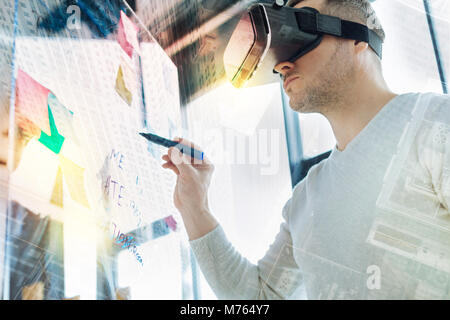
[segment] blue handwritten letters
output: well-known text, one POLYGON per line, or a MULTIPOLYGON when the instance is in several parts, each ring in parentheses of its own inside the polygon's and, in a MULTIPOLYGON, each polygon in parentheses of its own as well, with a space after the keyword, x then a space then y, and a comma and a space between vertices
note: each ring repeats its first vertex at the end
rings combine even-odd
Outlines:
POLYGON ((141 257, 137 251, 137 247, 138 245, 135 241, 134 237, 132 235, 128 235, 123 233, 122 234, 118 228, 117 231, 117 237, 116 234, 116 226, 113 222, 114 227, 113 240, 115 236, 115 244, 123 245, 122 246, 122 248, 126 248, 135 255, 136 258, 143 267, 143 262, 141 257))
MULTIPOLYGON (((127 183, 132 185, 126 186, 122 180, 111 175, 108 169, 108 173, 102 175, 103 179, 103 194, 115 207, 129 210, 136 218, 138 227, 142 225, 143 220, 143 216, 138 204, 136 197, 142 196, 143 192, 142 187, 139 186, 139 177, 137 174, 135 179, 131 179, 133 182, 130 183, 129 178, 127 183), (136 180, 136 185, 134 185, 133 180, 136 180)), ((126 156, 118 150, 112 149, 108 155, 106 160, 109 164, 103 166, 109 168, 109 165, 119 169, 119 172, 125 171, 126 175, 126 156)))

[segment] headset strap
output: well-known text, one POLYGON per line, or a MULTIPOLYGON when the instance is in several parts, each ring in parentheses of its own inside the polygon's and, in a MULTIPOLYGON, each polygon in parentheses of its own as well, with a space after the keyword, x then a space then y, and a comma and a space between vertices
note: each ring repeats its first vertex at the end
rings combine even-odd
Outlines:
POLYGON ((366 26, 358 23, 346 20, 343 20, 337 17, 322 14, 304 10, 297 10, 295 13, 298 26, 301 31, 312 33, 319 33, 331 35, 343 38, 361 41, 368 43, 381 60, 382 56, 382 41, 377 34, 366 26))

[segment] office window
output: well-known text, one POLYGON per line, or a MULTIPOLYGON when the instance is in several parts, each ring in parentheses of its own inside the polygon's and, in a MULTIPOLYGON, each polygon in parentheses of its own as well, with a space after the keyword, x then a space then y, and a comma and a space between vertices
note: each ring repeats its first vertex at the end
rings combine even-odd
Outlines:
MULTIPOLYGON (((188 136, 199 145, 215 165, 215 169, 209 193, 209 204, 212 212, 222 226, 229 240, 241 254, 255 264, 262 258, 277 234, 282 220, 281 212, 284 205, 291 195, 291 185, 280 87, 279 83, 244 89, 236 89, 227 83, 191 102, 187 107, 189 126, 188 136)), ((200 278, 199 285, 200 299, 214 299, 215 296, 199 271, 200 278)))
POLYGON ((302 139, 303 155, 306 158, 310 158, 331 150, 336 143, 335 137, 330 124, 324 116, 318 113, 298 113, 299 120, 302 139))
POLYGON ((131 299, 157 299, 183 299, 182 292, 182 274, 181 267, 182 263, 181 259, 180 244, 175 234, 173 233, 167 236, 159 238, 142 244, 139 248, 139 254, 146 258, 143 267, 137 264, 134 257, 126 249, 119 253, 117 262, 118 272, 118 287, 126 290, 129 294, 131 299), (148 288, 160 288, 157 290, 152 290, 148 288), (136 274, 141 275, 136 278, 136 274), (166 254, 170 252, 173 254, 166 254))
POLYGON ((377 0, 372 4, 386 32, 386 39, 384 44, 382 64, 384 75, 389 87, 396 93, 417 92, 427 92, 431 91, 443 93, 438 72, 432 41, 422 0, 377 0))
MULTIPOLYGON (((382 64, 384 76, 390 89, 399 94, 409 92, 435 92, 442 93, 442 87, 424 7, 423 0, 377 0, 372 4, 386 32, 386 39, 384 44, 382 64)), ((319 114, 304 114, 298 113, 301 131, 303 154, 304 158, 310 158, 332 149, 336 142, 330 125, 326 118, 319 114)), ((448 80, 450 73, 450 26, 449 22, 450 12, 450 2, 446 0, 434 0, 429 2, 444 70, 448 80)))
POLYGON ((92 300, 96 299, 96 247, 91 244, 95 242, 95 230, 87 230, 89 225, 85 223, 77 223, 76 218, 70 220, 66 220, 64 224, 64 244, 65 248, 64 252, 65 294, 66 298, 80 297, 80 299, 87 299, 92 300), (81 233, 85 236, 80 237, 81 233))

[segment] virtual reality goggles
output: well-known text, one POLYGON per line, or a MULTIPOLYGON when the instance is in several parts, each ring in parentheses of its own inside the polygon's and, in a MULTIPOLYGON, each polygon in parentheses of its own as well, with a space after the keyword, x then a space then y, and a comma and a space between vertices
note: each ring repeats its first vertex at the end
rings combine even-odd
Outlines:
POLYGON ((258 3, 251 6, 241 17, 228 43, 224 53, 224 65, 227 77, 234 86, 238 88, 264 84, 279 81, 280 76, 273 68, 279 63, 285 61, 293 62, 318 46, 325 35, 366 42, 381 59, 382 55, 382 41, 376 33, 364 25, 332 16, 320 14, 318 10, 309 7, 295 8, 275 5, 267 3, 258 3))

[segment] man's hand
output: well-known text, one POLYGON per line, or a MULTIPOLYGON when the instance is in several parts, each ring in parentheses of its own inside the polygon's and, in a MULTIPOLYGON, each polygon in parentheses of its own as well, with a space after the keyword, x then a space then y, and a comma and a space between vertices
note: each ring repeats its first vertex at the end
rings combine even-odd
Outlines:
MULTIPOLYGON (((171 169, 177 176, 177 181, 174 193, 174 204, 181 214, 190 240, 198 238, 213 230, 219 224, 210 213, 208 202, 208 190, 214 168, 214 166, 206 156, 203 160, 196 159, 182 153, 175 147, 170 147, 168 153, 161 158, 166 161, 162 166, 167 169, 171 169)), ((173 140, 201 151, 199 147, 187 140, 179 138, 173 140)))

